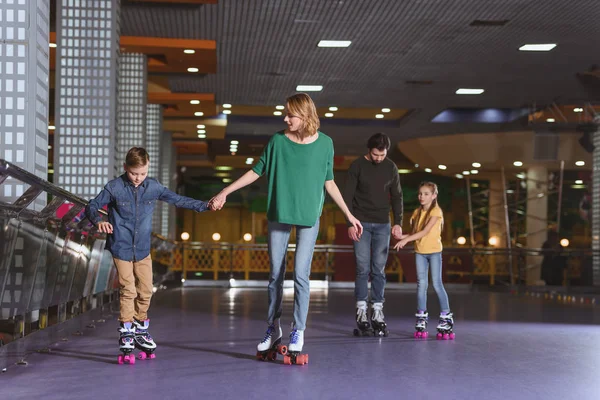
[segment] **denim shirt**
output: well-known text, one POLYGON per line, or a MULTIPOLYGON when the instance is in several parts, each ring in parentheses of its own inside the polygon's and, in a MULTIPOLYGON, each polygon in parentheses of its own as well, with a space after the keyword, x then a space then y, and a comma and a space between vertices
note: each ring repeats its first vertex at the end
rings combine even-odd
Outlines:
POLYGON ((190 209, 200 212, 206 211, 208 203, 206 202, 179 195, 171 191, 152 178, 147 178, 136 188, 124 174, 107 183, 103 190, 86 206, 85 211, 86 217, 96 225, 103 220, 97 211, 108 204, 108 222, 113 226, 113 233, 107 236, 106 248, 115 258, 126 261, 138 261, 147 257, 150 253, 153 210, 157 199, 172 204, 178 207, 190 209))

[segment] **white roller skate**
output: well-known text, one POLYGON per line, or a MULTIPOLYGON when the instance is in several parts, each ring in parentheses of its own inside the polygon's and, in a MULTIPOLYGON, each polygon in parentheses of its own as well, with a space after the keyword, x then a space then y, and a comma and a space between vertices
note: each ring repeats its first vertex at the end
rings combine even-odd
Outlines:
POLYGON ((156 356, 154 352, 157 346, 153 339, 148 331, 149 325, 149 318, 143 321, 139 321, 134 318, 135 336, 135 347, 142 351, 138 354, 138 358, 142 360, 147 359, 154 359, 156 356))
POLYGON ((373 331, 373 335, 381 337, 382 336, 387 337, 389 333, 387 326, 385 322, 383 311, 383 303, 374 303, 373 306, 371 319, 371 323, 373 331))
POLYGON ((135 348, 135 342, 134 338, 135 334, 135 329, 131 322, 121 322, 118 330, 120 334, 119 341, 119 349, 121 353, 118 357, 118 364, 135 364, 135 358, 132 353, 135 348))
POLYGON ((284 357, 284 364, 295 364, 302 365, 308 363, 308 354, 301 354, 304 342, 304 330, 298 330, 293 326, 290 336, 290 341, 288 346, 288 350, 284 357))
POLYGON ((449 340, 453 340, 455 338, 455 334, 453 331, 454 322, 453 319, 453 314, 450 312, 446 314, 440 314, 439 321, 437 328, 438 333, 436 334, 437 339, 449 340))
POLYGON ((424 312, 418 312, 415 314, 416 320, 414 337, 417 338, 427 338, 428 336, 427 327, 428 319, 428 315, 427 311, 422 311, 424 312))
POLYGON ((356 318, 357 328, 355 328, 353 332, 354 336, 370 336, 372 331, 371 332, 368 316, 367 301, 357 301, 356 306, 356 318))
POLYGON ((275 361, 278 353, 283 355, 287 353, 287 346, 281 345, 282 331, 279 319, 276 319, 273 324, 268 327, 264 337, 261 342, 257 346, 257 352, 256 356, 258 360, 264 361, 266 360, 275 361))

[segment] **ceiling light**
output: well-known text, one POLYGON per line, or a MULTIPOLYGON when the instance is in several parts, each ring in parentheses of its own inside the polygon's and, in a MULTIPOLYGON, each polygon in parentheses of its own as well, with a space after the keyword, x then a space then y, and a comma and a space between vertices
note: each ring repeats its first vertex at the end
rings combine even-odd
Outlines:
POLYGON ((384 118, 384 115, 382 114, 376 114, 376 116, 374 116, 378 119, 380 119, 384 118))
POLYGON ((455 178, 462 179, 463 177, 463 175, 459 174, 454 175, 457 177, 455 178))
MULTIPOLYGON (((228 183, 232 182, 232 179, 230 178, 225 178, 221 180, 224 182, 222 183, 228 183)), ((216 235, 213 235, 213 240, 215 236, 216 235)), ((217 238, 216 240, 218 240, 217 238)), ((219 237, 220 239, 220 236, 219 237)))
POLYGON ((53 125, 49 125, 48 128, 50 130, 55 130, 55 126, 53 125))
POLYGON ((250 157, 249 156, 246 160, 246 164, 252 164, 254 162, 254 158, 250 157))
POLYGON ((431 173, 433 171, 429 168, 425 168, 425 170, 424 168, 425 172, 431 173))
POLYGON ((204 124, 200 124, 196 126, 198 127, 196 128, 200 129, 204 129, 206 128, 204 124))
POLYGON ((473 175, 478 174, 479 171, 477 170, 472 170, 469 172, 473 175))
POLYGON ((199 129, 197 132, 197 133, 204 134, 206 133, 206 130, 202 129, 199 129))
POLYGON ((55 43, 49 43, 49 47, 54 48, 58 47, 57 46, 57 44, 55 43))
POLYGON ((407 174, 413 172, 409 169, 398 169, 398 173, 401 174, 407 174))
POLYGON ((329 107, 329 111, 334 111, 332 112, 338 111, 338 107, 332 106, 333 107, 329 107))
POLYGON ((583 108, 577 107, 579 108, 574 108, 574 109, 573 111, 577 113, 579 113, 583 112, 583 108))
POLYGON ((188 72, 192 72, 192 73, 200 71, 198 70, 200 69, 193 67, 191 67, 187 69, 188 72))
POLYGON ((325 117, 329 117, 327 118, 332 117, 335 115, 332 113, 325 113, 325 117))
POLYGON ((553 118, 548 118, 547 117, 546 122, 552 123, 555 122, 555 119, 553 118))
POLYGON ((391 109, 389 108, 383 108, 380 110, 384 113, 388 113, 391 112, 391 109))
POLYGON ((483 93, 484 91, 484 89, 475 89, 463 88, 459 88, 456 92, 456 94, 473 95, 478 95, 483 93))
POLYGON ((198 138, 202 139, 206 138, 206 135, 204 134, 198 134, 198 138))
POLYGON ((239 144, 239 141, 237 140, 232 140, 230 143, 230 144, 235 145, 239 144))
POLYGON ((231 110, 224 110, 223 113, 224 114, 228 115, 231 114, 231 110))
POLYGON ((296 91, 300 92, 317 91, 321 91, 323 90, 323 86, 321 85, 299 85, 296 87, 296 91))
POLYGON ((282 112, 280 111, 276 111, 272 113, 274 114, 273 115, 277 116, 281 116, 282 114, 282 112))
POLYGON ((481 166, 481 164, 477 162, 473 162, 475 163, 472 163, 472 166, 476 168, 480 168, 481 166))
POLYGON ((318 43, 317 47, 338 48, 342 48, 349 47, 351 43, 351 41, 334 40, 322 40, 318 43))
POLYGON ((277 105, 276 108, 278 110, 283 110, 286 108, 282 105, 277 105))
POLYGON ((524 174, 520 173, 522 174, 517 174, 516 177, 520 179, 524 179, 526 178, 525 174, 524 174))
POLYGON ((191 49, 185 49, 183 52, 186 54, 194 54, 195 52, 195 50, 191 49))
POLYGON ((583 161, 576 161, 575 164, 577 166, 584 166, 585 164, 585 162, 583 161))
POLYGON ((190 104, 195 105, 196 105, 200 104, 200 100, 190 100, 190 104))
POLYGON ((555 48, 557 44, 527 44, 522 46, 518 49, 521 51, 549 51, 555 48))
POLYGON ((197 116, 202 116, 205 114, 202 112, 195 112, 194 115, 197 116))
POLYGON ((233 169, 233 167, 229 166, 217 166, 216 165, 215 170, 222 171, 229 171, 233 169))
POLYGON ((441 164, 437 166, 439 167, 438 168, 442 170, 446 170, 447 168, 447 166, 442 164, 441 164))
POLYGON ((583 184, 583 180, 576 180, 575 183, 576 184, 580 185, 583 184))
POLYGON ((520 161, 515 161, 514 160, 513 165, 517 167, 520 167, 524 164, 520 161))
POLYGON ((232 107, 232 106, 233 105, 229 104, 226 103, 222 105, 223 108, 228 109, 232 107))
POLYGON ((470 171, 464 170, 466 171, 462 171, 462 175, 470 175, 470 171))

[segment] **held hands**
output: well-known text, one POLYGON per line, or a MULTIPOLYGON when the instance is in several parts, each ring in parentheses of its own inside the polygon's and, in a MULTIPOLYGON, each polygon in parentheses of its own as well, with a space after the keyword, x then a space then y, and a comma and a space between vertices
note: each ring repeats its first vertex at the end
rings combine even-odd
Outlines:
POLYGON ((354 241, 359 241, 361 236, 362 236, 363 228, 359 220, 354 217, 355 216, 349 215, 348 220, 353 226, 348 228, 348 234, 350 238, 354 241))
POLYGON ((214 211, 221 210, 224 205, 226 201, 227 196, 221 193, 219 193, 210 200, 208 205, 211 210, 214 211))
POLYGON ((394 249, 397 250, 404 248, 409 241, 407 239, 409 235, 402 235, 403 238, 398 242, 394 245, 394 249))
POLYGON ((113 229, 112 225, 108 222, 103 221, 99 223, 98 223, 97 227, 99 231, 103 233, 111 234, 113 233, 113 229))
POLYGON ((399 240, 402 239, 402 229, 400 225, 394 225, 392 228, 391 233, 393 237, 395 240, 399 240))

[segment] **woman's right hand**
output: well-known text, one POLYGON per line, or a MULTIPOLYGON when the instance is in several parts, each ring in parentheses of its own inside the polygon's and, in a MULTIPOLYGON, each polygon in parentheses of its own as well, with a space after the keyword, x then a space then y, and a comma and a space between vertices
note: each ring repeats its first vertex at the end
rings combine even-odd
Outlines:
POLYGON ((221 192, 209 200, 209 207, 214 211, 222 209, 222 208, 226 202, 226 200, 227 196, 221 192))

